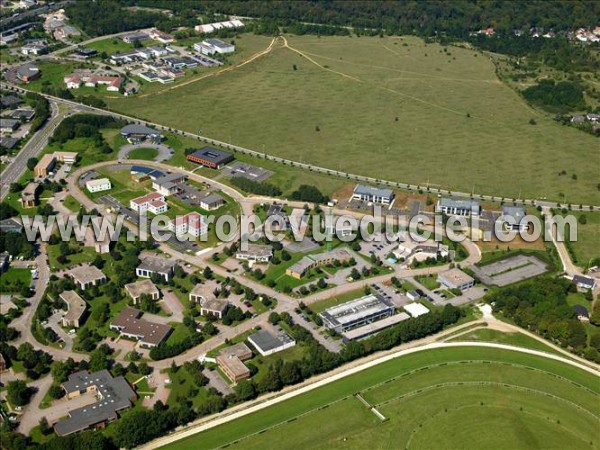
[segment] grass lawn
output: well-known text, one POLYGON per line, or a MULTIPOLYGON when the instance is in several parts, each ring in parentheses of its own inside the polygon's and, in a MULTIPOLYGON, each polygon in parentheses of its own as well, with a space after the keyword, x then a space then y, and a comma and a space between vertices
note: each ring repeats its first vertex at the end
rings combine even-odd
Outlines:
POLYGON ((416 277, 416 281, 418 282, 430 290, 434 290, 438 288, 440 284, 437 280, 437 276, 435 275, 431 275, 427 276, 424 276, 416 277))
POLYGON ((176 323, 174 322, 170 324, 173 329, 173 331, 166 341, 167 344, 172 345, 176 344, 180 342, 188 340, 192 335, 192 331, 186 326, 181 323, 176 323))
MULTIPOLYGON (((393 180, 401 179, 413 184, 422 184, 505 196, 511 198, 521 195, 528 198, 546 196, 551 199, 569 198, 573 202, 593 202, 596 195, 598 157, 594 137, 578 130, 555 123, 550 116, 529 107, 521 97, 497 78, 492 61, 478 52, 452 47, 446 52, 439 44, 427 44, 415 37, 341 37, 287 36, 289 45, 309 56, 312 61, 278 44, 268 55, 229 72, 190 83, 184 81, 148 95, 111 100, 111 109, 196 133, 200 127, 205 135, 267 153, 355 173, 393 180), (278 110, 266 128, 260 111, 272 109, 275 103, 278 110), (431 163, 440 159, 457 163, 456 171, 452 165, 431 163), (410 170, 399 172, 409 159, 410 170), (563 170, 577 178, 557 175, 563 170), (566 151, 570 156, 569 161, 562 158, 566 151), (533 117, 537 126, 528 124, 533 117), (497 167, 511 167, 508 172, 497 167)), ((270 40, 263 39, 263 49, 270 40)))
POLYGON ((175 374, 169 371, 170 375, 171 383, 169 386, 171 391, 167 402, 168 406, 175 406, 183 399, 191 399, 194 406, 199 406, 207 396, 207 392, 205 388, 199 388, 194 385, 191 375, 182 367, 180 367, 175 374), (196 390, 198 391, 196 395, 190 395, 196 390))
POLYGON ((452 339, 449 341, 472 341, 493 342, 516 346, 529 348, 556 354, 561 354, 552 348, 537 340, 521 333, 506 333, 492 329, 480 328, 452 339))
POLYGON ((63 265, 57 261, 57 258, 60 254, 60 245, 48 245, 48 255, 51 269, 58 270, 75 266, 82 263, 88 263, 94 260, 94 259, 97 254, 93 247, 89 247, 81 246, 77 243, 71 242, 70 247, 77 252, 67 256, 67 261, 63 265))
POLYGON ((484 348, 461 348, 423 351, 384 363, 305 394, 166 446, 170 449, 228 447, 250 449, 267 448, 283 436, 299 449, 316 447, 353 449, 374 448, 500 448, 523 449, 535 447, 537 442, 551 442, 561 448, 591 448, 595 446, 597 415, 600 411, 598 382, 595 376, 555 361, 508 351, 484 348), (389 421, 382 421, 355 397, 357 392, 389 421), (313 429, 319 432, 306 432, 313 429))
POLYGON ((323 300, 317 302, 310 305, 310 309, 316 313, 319 313, 329 308, 361 297, 365 295, 365 292, 363 288, 361 288, 339 295, 335 295, 330 298, 323 300))
POLYGON ((144 160, 153 161, 158 154, 158 150, 153 148, 137 148, 128 153, 128 159, 137 160, 144 160))
POLYGON ((87 44, 85 47, 97 50, 98 54, 105 52, 110 56, 114 53, 121 52, 129 51, 134 49, 133 44, 129 44, 125 42, 120 38, 116 37, 117 38, 110 38, 101 40, 87 44))
POLYGON ((0 293, 18 292, 21 286, 28 286, 31 282, 31 273, 30 269, 22 268, 10 268, 0 276, 0 293))
POLYGON ((81 209, 82 204, 73 197, 74 196, 68 195, 65 199, 63 203, 65 207, 72 211, 76 213, 81 209))
POLYGON ((590 259, 600 258, 600 212, 579 212, 571 211, 568 213, 575 216, 578 220, 577 227, 577 240, 567 245, 574 263, 582 267, 587 267, 590 259), (585 225, 580 222, 582 216, 585 216, 585 225))

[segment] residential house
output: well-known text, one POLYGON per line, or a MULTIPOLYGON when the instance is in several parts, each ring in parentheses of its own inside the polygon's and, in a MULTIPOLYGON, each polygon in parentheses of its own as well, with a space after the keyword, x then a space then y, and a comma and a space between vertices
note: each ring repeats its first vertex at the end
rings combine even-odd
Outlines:
POLYGON ((106 282, 107 279, 104 273, 99 269, 97 267, 85 264, 71 269, 65 274, 73 279, 80 289, 84 291, 93 286, 97 286, 106 282))
POLYGON ((86 182, 86 186, 87 190, 91 193, 104 191, 112 189, 111 181, 107 178, 100 178, 96 179, 90 180, 86 182))
POLYGON ((138 304, 142 295, 148 295, 152 299, 157 301, 160 297, 160 292, 158 289, 150 279, 145 279, 124 285, 124 289, 131 298, 134 305, 138 304))
POLYGON ((60 299, 66 303, 67 307, 67 313, 62 316, 62 326, 67 327, 78 328, 82 326, 84 321, 84 317, 87 308, 87 304, 75 291, 69 290, 59 294, 60 299))
POLYGON ((225 204, 225 200, 219 195, 214 193, 200 199, 200 207, 206 210, 211 211, 215 210, 219 208, 225 204))
POLYGON ((377 188, 360 184, 357 184, 354 189, 351 199, 354 200, 358 200, 372 203, 376 203, 384 205, 390 205, 394 197, 394 192, 390 189, 377 188))
POLYGON ((153 192, 140 197, 135 198, 130 201, 130 208, 138 213, 142 213, 148 211, 154 214, 161 214, 167 211, 168 207, 164 195, 157 192, 153 192))
POLYGON ((196 212, 191 212, 183 216, 179 216, 169 222, 169 229, 174 232, 178 236, 182 236, 186 234, 196 237, 206 234, 208 231, 208 225, 202 215, 196 212))
POLYGON ((170 280, 174 273, 174 269, 177 265, 176 261, 170 260, 157 255, 146 255, 140 258, 142 263, 136 268, 136 276, 144 278, 150 278, 154 273, 160 276, 167 282, 170 280))

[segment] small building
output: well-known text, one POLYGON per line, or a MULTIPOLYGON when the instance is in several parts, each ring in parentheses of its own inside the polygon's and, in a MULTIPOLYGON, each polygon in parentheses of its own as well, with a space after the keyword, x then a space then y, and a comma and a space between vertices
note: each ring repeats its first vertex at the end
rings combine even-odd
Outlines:
POLYGON ((104 191, 112 189, 112 185, 110 179, 106 178, 101 178, 97 179, 90 180, 86 182, 86 186, 87 190, 91 193, 104 191))
POLYGON ((420 303, 413 302, 403 306, 403 308, 411 317, 415 318, 426 314, 430 312, 430 310, 425 306, 420 303))
POLYGON ((23 230, 23 226, 20 218, 16 217, 8 218, 0 221, 0 232, 5 233, 21 233, 23 230))
POLYGON ((216 359, 217 364, 230 380, 235 383, 243 379, 249 378, 251 373, 248 367, 242 362, 252 358, 252 351, 243 343, 239 343, 232 346, 222 349, 219 353, 216 359))
POLYGON ((200 303, 201 309, 200 308, 201 315, 212 315, 220 319, 222 319, 230 303, 227 300, 215 298, 209 298, 204 300, 200 303))
POLYGON ((90 58, 96 55, 97 54, 97 50, 89 48, 80 48, 76 51, 76 55, 77 55, 85 59, 90 58))
POLYGON ((157 192, 153 192, 137 198, 130 200, 130 208, 135 211, 139 213, 143 212, 148 211, 154 214, 162 214, 168 210, 168 206, 165 200, 164 195, 157 192))
POLYGON ((370 294, 327 309, 319 314, 323 322, 326 327, 340 333, 372 323, 394 314, 396 309, 393 304, 385 298, 377 294, 370 294))
POLYGON ((211 147, 205 147, 186 156, 188 160, 207 167, 215 169, 220 169, 226 164, 234 160, 234 156, 230 153, 215 149, 211 147))
POLYGON ((528 223, 523 220, 526 214, 524 208, 519 206, 503 206, 502 211, 502 215, 510 218, 509 221, 505 221, 503 224, 504 228, 510 231, 526 231, 528 228, 528 223))
POLYGON ((181 190, 180 185, 185 182, 186 176, 182 174, 176 173, 168 174, 155 179, 152 183, 152 188, 156 190, 159 193, 165 196, 171 195, 180 191, 181 190))
POLYGON ((290 276, 296 279, 301 279, 307 272, 316 267, 333 264, 337 261, 343 264, 348 262, 354 258, 346 249, 335 249, 333 250, 318 254, 305 256, 299 261, 286 269, 286 275, 290 276))
POLYGON ((193 211, 183 216, 179 216, 169 222, 169 229, 175 233, 179 237, 187 234, 196 237, 206 234, 208 231, 208 225, 202 215, 193 211))
POLYGON ((256 262, 266 263, 272 258, 273 254, 273 249, 271 245, 249 244, 247 250, 242 250, 240 245, 240 247, 236 253, 236 259, 241 260, 246 260, 256 262))
POLYGON ((62 316, 62 325, 65 327, 79 328, 83 325, 84 317, 87 308, 87 304, 75 291, 70 290, 62 292, 59 296, 63 301, 67 304, 67 313, 62 316))
POLYGON ((0 96, 0 106, 3 108, 13 108, 23 103, 23 100, 19 97, 15 95, 11 94, 6 94, 8 95, 4 95, 0 96))
POLYGON ((354 189, 351 199, 356 200, 364 201, 372 203, 376 203, 384 205, 390 205, 394 197, 394 192, 390 189, 386 189, 373 187, 360 184, 357 184, 354 189))
POLYGON ((148 127, 144 125, 136 124, 129 124, 121 129, 121 135, 131 143, 138 143, 146 140, 154 142, 161 142, 164 140, 164 136, 154 129, 148 127))
POLYGON ((37 202, 37 196, 38 184, 33 182, 29 182, 26 186, 21 193, 21 202, 24 209, 32 208, 36 206, 37 202))
POLYGON ((447 288, 450 289, 458 289, 462 291, 470 288, 474 286, 475 282, 473 278, 458 268, 454 268, 438 274, 437 281, 447 288))
POLYGON ((27 122, 31 121, 35 116, 35 110, 31 109, 17 109, 12 112, 10 116, 12 119, 19 120, 23 120, 27 122))
POLYGON ((219 195, 214 193, 200 199, 200 207, 206 210, 211 211, 215 210, 219 208, 225 204, 225 200, 219 195))
POLYGON ((138 341, 141 347, 146 348, 152 348, 164 342, 172 332, 172 328, 167 325, 151 322, 142 318, 144 312, 130 307, 125 307, 113 321, 110 325, 110 329, 117 331, 124 337, 138 341))
POLYGON ((142 32, 133 32, 135 33, 130 33, 125 35, 121 38, 124 42, 130 44, 134 44, 135 42, 139 42, 150 39, 150 35, 148 33, 142 32))
POLYGON ((589 319, 589 312, 588 310, 585 306, 581 305, 574 305, 573 308, 574 311, 577 316, 578 320, 583 321, 588 321, 589 319))
POLYGON ((141 258, 141 263, 136 269, 136 276, 144 278, 150 278, 154 274, 161 276, 167 282, 170 280, 174 273, 174 269, 177 265, 176 262, 157 255, 146 255, 141 258))
POLYGON ((97 286, 107 281, 105 274, 101 270, 94 266, 90 265, 84 265, 68 270, 67 275, 72 278, 82 291, 84 291, 93 286, 97 286))
POLYGON ((142 295, 148 295, 152 299, 157 301, 160 297, 160 292, 159 290, 150 279, 140 280, 133 283, 127 284, 123 287, 132 300, 134 305, 138 304, 142 295))
POLYGON ((18 79, 26 83, 28 83, 37 79, 41 76, 41 72, 39 68, 35 65, 31 63, 27 63, 18 67, 16 71, 16 75, 18 79))
POLYGON ((269 208, 267 212, 267 220, 269 220, 272 225, 272 230, 283 230, 290 229, 291 227, 289 216, 285 213, 283 205, 278 203, 273 203, 269 208))
POLYGON ((46 177, 54 168, 56 164, 56 159, 53 154, 45 154, 39 161, 34 168, 34 176, 39 177, 46 177))
POLYGON ((419 293, 415 290, 410 290, 409 292, 408 290, 406 294, 407 298, 408 298, 413 301, 419 300, 421 297, 419 293))
POLYGON ((3 132, 9 133, 13 132, 18 129, 20 125, 20 121, 16 119, 4 118, 0 118, 0 131, 3 132))
POLYGON ((35 40, 25 44, 21 48, 21 53, 24 55, 39 55, 43 54, 48 50, 48 46, 46 40, 35 40))
POLYGON ((7 136, 3 136, 5 137, 0 138, 0 147, 11 150, 11 149, 15 148, 19 141, 19 139, 7 136))
POLYGON ((156 40, 162 43, 170 43, 174 41, 174 36, 172 36, 172 35, 162 31, 155 28, 152 28, 149 33, 149 37, 154 40, 156 40))
POLYGON ((69 411, 67 419, 58 422, 53 426, 57 436, 65 436, 91 428, 102 428, 108 423, 115 420, 119 417, 119 412, 130 408, 138 396, 123 376, 113 377, 107 369, 91 373, 84 371, 80 371, 69 375, 68 379, 62 385, 68 401, 86 393, 93 393, 96 398, 95 402, 69 411))
POLYGON ((248 335, 248 340, 262 356, 267 356, 284 350, 292 347, 296 345, 296 341, 284 332, 282 330, 279 334, 275 335, 268 331, 263 329, 249 336, 248 335))
POLYGON ((573 282, 577 285, 578 288, 583 289, 594 289, 596 284, 595 279, 593 278, 579 275, 575 275, 573 278, 573 282))
POLYGON ((461 200, 450 198, 441 198, 437 204, 436 211, 443 213, 449 216, 465 216, 467 217, 479 215, 481 210, 479 202, 472 200, 461 200))
POLYGON ((57 151, 55 153, 54 151, 54 156, 58 162, 60 162, 68 164, 74 164, 77 160, 78 156, 78 152, 57 151))
POLYGON ((226 43, 219 39, 210 38, 212 39, 207 39, 198 44, 194 44, 194 49, 206 55, 212 55, 216 53, 220 54, 224 54, 233 53, 235 50, 235 45, 226 43))

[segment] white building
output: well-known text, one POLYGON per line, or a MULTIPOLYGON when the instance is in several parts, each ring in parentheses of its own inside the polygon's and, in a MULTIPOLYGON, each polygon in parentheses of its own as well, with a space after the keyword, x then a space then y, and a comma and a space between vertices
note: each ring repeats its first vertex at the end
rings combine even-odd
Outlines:
POLYGON ((228 44, 218 39, 207 39, 199 43, 194 44, 194 49, 199 52, 206 55, 212 55, 216 53, 220 54, 224 54, 233 53, 235 50, 235 46, 232 44, 228 44))
POLYGON ((245 260, 265 263, 269 261, 273 255, 272 246, 268 245, 248 244, 247 250, 238 249, 236 253, 236 259, 241 260, 245 260))
POLYGON ((107 178, 102 178, 98 179, 91 180, 86 182, 86 187, 88 191, 92 193, 104 191, 112 189, 111 181, 107 178))
POLYGON ((204 220, 203 216, 196 212, 191 212, 183 216, 179 216, 169 222, 169 229, 174 232, 175 232, 176 236, 181 236, 187 234, 197 237, 202 235, 208 232, 208 224, 204 220))
POLYGON ((460 200, 449 198, 441 198, 437 204, 436 211, 441 212, 449 216, 464 216, 466 217, 479 215, 481 208, 479 202, 472 200, 460 200))
POLYGON ((352 200, 357 200, 385 205, 390 205, 394 197, 393 191, 391 189, 387 189, 377 188, 365 185, 357 184, 354 189, 352 196, 352 200))
POLYGON ((161 214, 167 211, 168 207, 164 195, 154 192, 141 197, 135 198, 130 201, 130 208, 140 213, 147 211, 151 212, 154 214, 161 214))
POLYGON ((419 303, 414 302, 416 303, 411 303, 404 306, 403 305, 404 310, 408 313, 414 318, 424 315, 430 312, 430 310, 425 306, 419 303))
POLYGON ((248 336, 248 340, 262 356, 267 356, 295 346, 296 342, 282 330, 277 336, 265 330, 261 330, 256 333, 248 336))

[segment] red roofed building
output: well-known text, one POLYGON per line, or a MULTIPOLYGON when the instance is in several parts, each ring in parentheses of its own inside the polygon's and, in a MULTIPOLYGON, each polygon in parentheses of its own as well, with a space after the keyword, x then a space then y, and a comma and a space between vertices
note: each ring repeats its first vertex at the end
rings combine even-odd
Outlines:
POLYGON ((204 234, 208 232, 208 224, 204 221, 204 217, 200 214, 196 212, 192 212, 183 216, 179 216, 175 219, 171 220, 169 224, 169 229, 174 232, 178 236, 189 234, 196 237, 204 234))
POLYGON ((155 192, 130 200, 130 208, 135 211, 140 212, 149 211, 155 214, 160 214, 166 212, 168 208, 164 195, 155 192))

